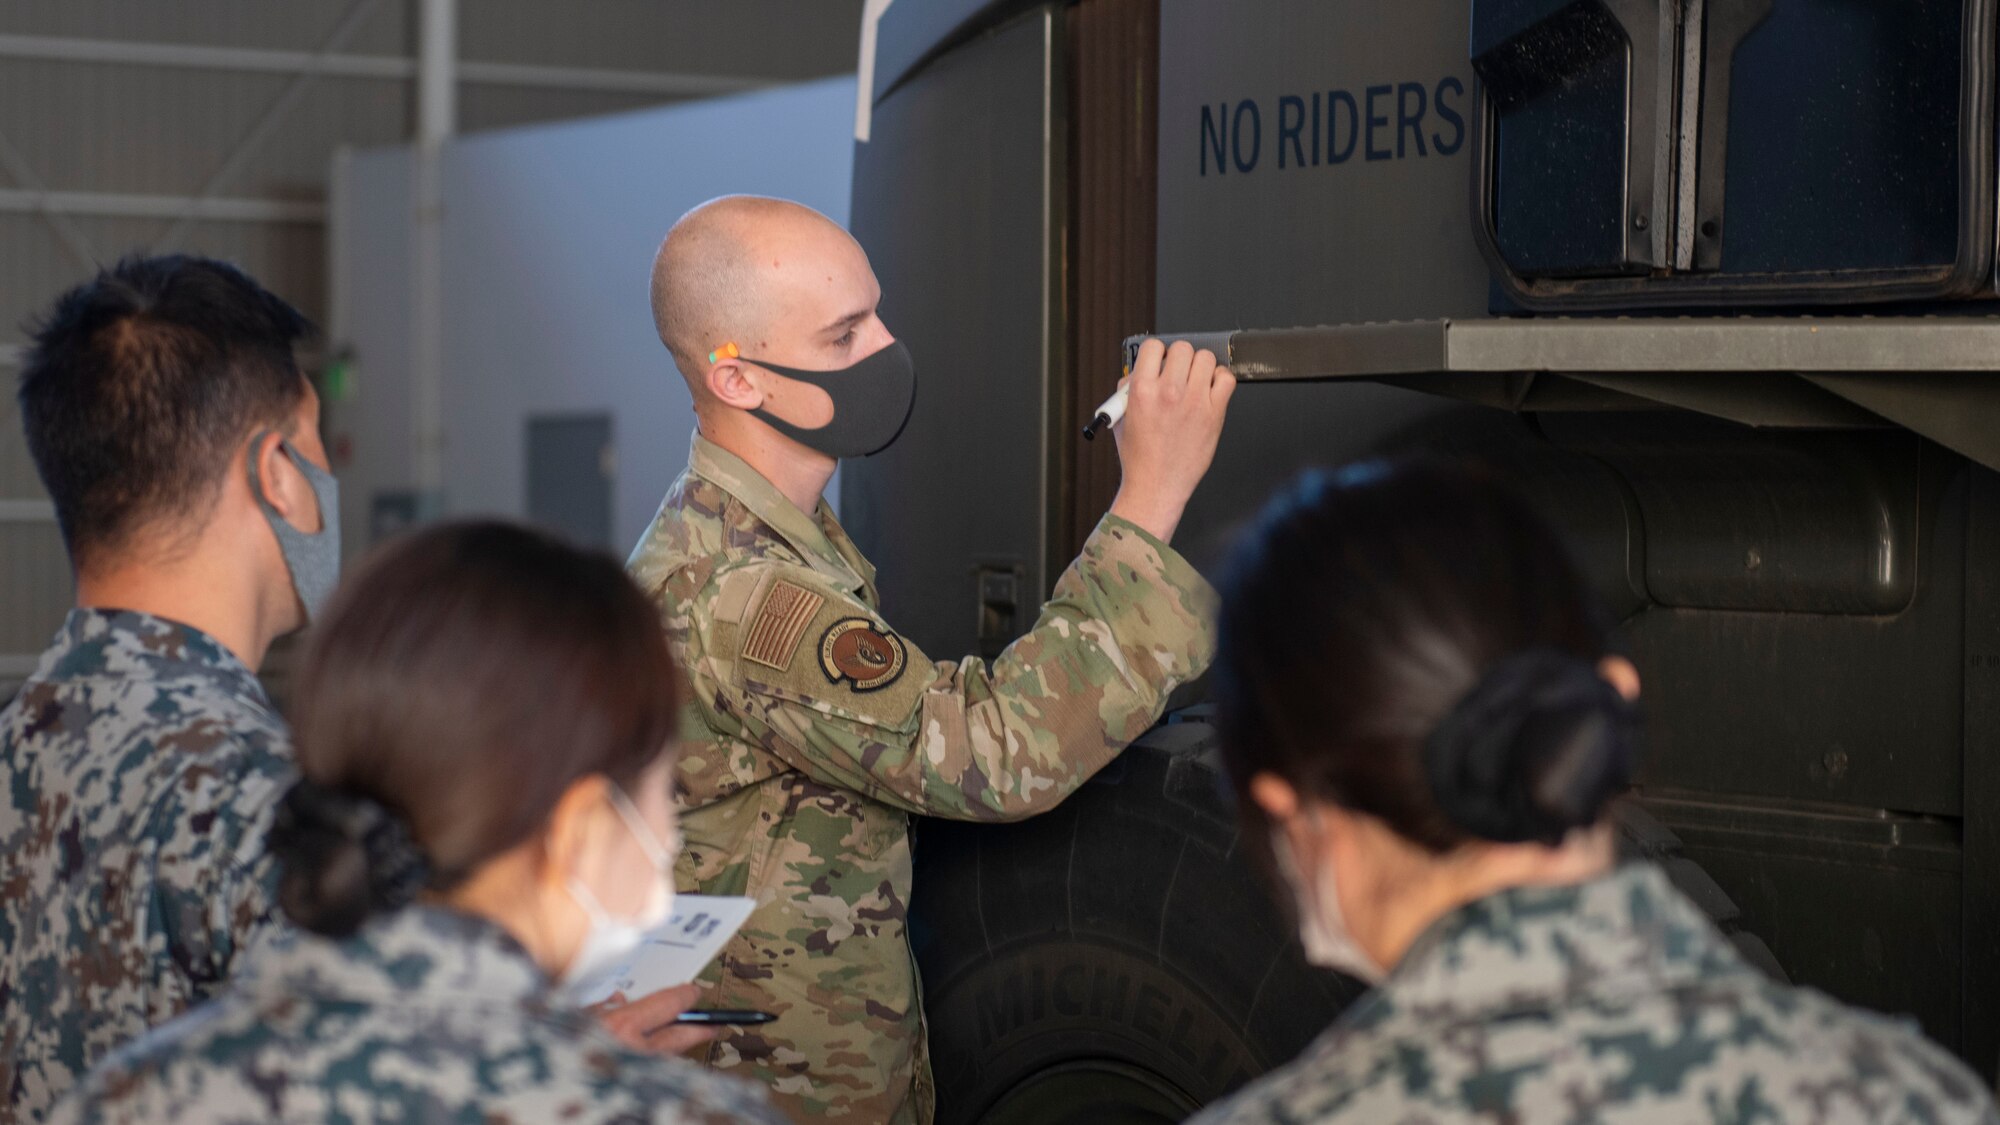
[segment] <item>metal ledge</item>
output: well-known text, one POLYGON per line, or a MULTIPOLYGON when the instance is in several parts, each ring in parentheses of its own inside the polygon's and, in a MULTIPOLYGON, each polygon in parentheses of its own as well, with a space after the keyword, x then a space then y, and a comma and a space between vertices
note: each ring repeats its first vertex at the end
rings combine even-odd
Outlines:
POLYGON ((1399 321, 1299 328, 1168 334, 1225 353, 1233 372, 1245 383, 1352 379, 1388 383, 1513 411, 1684 409, 1758 427, 1813 428, 1903 427, 1992 468, 2000 469, 2000 377, 2000 317, 1810 318, 1741 317, 1737 318, 1551 318, 1399 321))
POLYGON ((1431 372, 1681 373, 1947 371, 2000 372, 2000 318, 1725 318, 1510 319, 1401 321, 1284 329, 1255 329, 1200 336, 1229 338, 1231 370, 1245 380, 1317 379, 1431 372))

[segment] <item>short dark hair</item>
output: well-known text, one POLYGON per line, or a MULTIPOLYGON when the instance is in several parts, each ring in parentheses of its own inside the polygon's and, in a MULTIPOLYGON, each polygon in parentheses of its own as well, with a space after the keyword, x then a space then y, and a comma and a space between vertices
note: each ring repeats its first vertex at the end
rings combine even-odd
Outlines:
POLYGON ((1563 542, 1518 494, 1481 470, 1437 462, 1371 463, 1308 473, 1273 499, 1235 548, 1220 584, 1222 605, 1213 684, 1225 764, 1254 853, 1263 853, 1271 824, 1250 794, 1250 778, 1268 771, 1308 798, 1369 814, 1432 854, 1443 853, 1476 839, 1558 841, 1568 829, 1592 824, 1630 780, 1629 706, 1597 675, 1596 666, 1614 651, 1610 628, 1563 542), (1449 719, 1449 733, 1482 760, 1440 778, 1437 747, 1449 719), (1463 730, 1468 699, 1492 700, 1498 682, 1502 707, 1472 714, 1473 731, 1463 730), (1525 676, 1557 691, 1506 695, 1525 676), (1566 760, 1529 743, 1564 743, 1577 751, 1566 760))
POLYGON ((398 864, 369 841, 373 824, 391 819, 420 853, 428 888, 447 890, 486 862, 538 834, 571 783, 597 773, 627 786, 668 752, 678 726, 683 692, 657 611, 611 557, 578 549, 543 533, 497 521, 440 524, 391 541, 345 582, 315 629, 292 692, 296 758, 312 800, 287 802, 291 823, 272 837, 282 867, 280 903, 294 922, 315 932, 344 934, 374 911, 394 908, 398 864), (361 804, 371 816, 350 815, 361 804))
POLYGON ((306 390, 292 347, 313 328, 302 314, 231 265, 197 256, 131 256, 62 295, 44 317, 30 328, 32 339, 17 391, 30 454, 53 505, 75 567, 125 547, 134 533, 162 521, 204 517, 211 510, 235 448, 257 428, 289 429, 306 390))

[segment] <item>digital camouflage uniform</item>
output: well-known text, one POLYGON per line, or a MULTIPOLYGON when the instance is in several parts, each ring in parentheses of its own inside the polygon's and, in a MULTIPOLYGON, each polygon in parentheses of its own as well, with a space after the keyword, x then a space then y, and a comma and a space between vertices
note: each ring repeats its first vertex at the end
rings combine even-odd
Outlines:
POLYGON ((49 1124, 96 1122, 225 1125, 270 1122, 381 1122, 711 1125, 783 1125, 761 1090, 708 1073, 689 1061, 643 1054, 625 1047, 588 1014, 554 1002, 542 971, 509 935, 483 919, 437 907, 414 906, 372 922, 353 938, 337 941, 300 933, 263 947, 221 996, 111 1056, 59 1105, 49 1124))
POLYGON ((1211 655, 1210 588, 1179 555, 1130 523, 1107 516, 1062 578, 1034 628, 991 663, 932 661, 880 620, 873 572, 823 503, 808 517, 740 460, 697 436, 691 461, 630 561, 634 576, 660 605, 675 652, 689 676, 694 702, 678 761, 685 844, 677 872, 684 891, 757 897, 758 909, 703 979, 713 987, 704 1003, 775 1011, 773 1025, 728 1031, 711 1049, 711 1065, 772 1085, 782 1105, 803 1119, 928 1122, 932 1103, 917 980, 905 930, 911 875, 910 815, 996 821, 1051 809, 1156 720, 1171 689, 1203 671, 1211 655))
POLYGON ((1776 1124, 1846 1122, 2000 1123, 1988 1094, 1970 1070, 1905 1024, 1844 1006, 1817 992, 1776 983, 1745 962, 1696 907, 1650 865, 1633 864, 1585 885, 1512 889, 1460 909, 1425 932, 1381 988, 1363 997, 1296 1060, 1196 1118, 1190 1125, 1427 1122, 1734 1122, 1776 1124))
POLYGON ((217 641, 195 629, 138 612, 75 609, 35 671, 0 719, 0 1005, 0 1119, 35 1117, 112 1049, 215 993, 253 940, 271 928, 275 869, 263 850, 271 812, 293 773, 287 731, 252 672, 217 641))

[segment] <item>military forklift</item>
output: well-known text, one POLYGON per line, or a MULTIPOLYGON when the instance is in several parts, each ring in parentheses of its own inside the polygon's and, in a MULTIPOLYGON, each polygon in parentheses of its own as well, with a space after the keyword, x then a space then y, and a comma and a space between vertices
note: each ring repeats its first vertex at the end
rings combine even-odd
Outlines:
MULTIPOLYGON (((1641 782, 1618 816, 1625 848, 1662 864, 1765 971, 1874 1009, 1907 1015, 1991 1080, 2000 1055, 2000 323, 1996 302, 1995 3, 1991 0, 899 0, 867 12, 852 216, 885 288, 884 317, 917 357, 921 394, 900 444, 844 471, 843 516, 882 574, 886 613, 931 653, 994 655, 1025 628, 1118 484, 1113 443, 1078 436, 1119 376, 1120 342, 1136 333, 1205 334, 1242 380, 1215 465, 1183 522, 1176 545, 1207 569, 1271 490, 1306 466, 1415 453, 1474 459, 1513 480, 1564 528, 1643 674, 1649 735, 1641 782)), ((1172 1122, 1296 1054, 1360 989, 1308 965, 1238 842, 1197 683, 1158 727, 1053 814, 1013 826, 919 824, 912 920, 944 1123, 1172 1122)))

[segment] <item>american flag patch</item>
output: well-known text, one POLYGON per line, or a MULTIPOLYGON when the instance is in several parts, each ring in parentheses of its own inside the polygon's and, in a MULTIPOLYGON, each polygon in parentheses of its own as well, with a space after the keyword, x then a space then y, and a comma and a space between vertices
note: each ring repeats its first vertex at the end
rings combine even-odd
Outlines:
POLYGON ((783 672, 789 668, 808 625, 826 600, 820 595, 785 581, 778 581, 766 597, 741 649, 743 659, 783 672))

